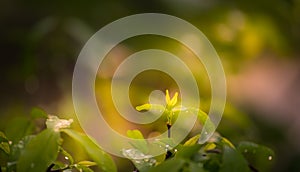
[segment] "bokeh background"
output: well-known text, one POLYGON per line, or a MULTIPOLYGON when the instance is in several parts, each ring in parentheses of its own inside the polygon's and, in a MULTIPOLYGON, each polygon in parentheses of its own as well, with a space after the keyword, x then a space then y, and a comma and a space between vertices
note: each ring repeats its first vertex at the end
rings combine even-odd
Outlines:
MULTIPOLYGON (((212 43, 219 55, 224 66, 227 79, 228 98, 224 116, 217 130, 224 136, 236 143, 242 140, 248 140, 267 145, 275 151, 276 155, 273 171, 300 171, 300 115, 299 111, 300 99, 300 0, 246 0, 242 1, 232 0, 225 1, 217 0, 178 0, 126 1, 122 0, 102 1, 97 0, 83 1, 76 0, 72 1, 1 0, 0 5, 0 29, 1 70, 0 85, 1 94, 0 105, 0 129, 3 130, 17 116, 24 116, 28 115, 32 107, 42 107, 47 113, 68 118, 76 118, 72 102, 72 76, 77 57, 84 44, 94 33, 107 24, 119 18, 134 14, 148 12, 163 13, 173 15, 188 21, 198 27, 212 43)), ((106 58, 96 81, 96 91, 99 105, 110 114, 107 119, 115 122, 114 127, 121 132, 126 128, 131 129, 136 127, 117 116, 108 93, 111 77, 118 64, 129 55, 140 50, 151 48, 157 48, 169 51, 183 58, 196 73, 203 101, 201 105, 204 110, 209 109, 210 85, 202 65, 189 60, 193 56, 186 48, 171 40, 162 37, 149 35, 128 39, 116 47, 106 58)), ((147 102, 149 93, 154 89, 164 89, 176 90, 176 85, 171 78, 156 71, 148 71, 137 76, 133 82, 130 94, 133 106, 147 102)), ((122 165, 126 168, 126 160, 116 160, 122 165)), ((79 159, 83 156, 81 151, 76 152, 79 159)), ((69 149, 76 149, 70 143, 69 149)))

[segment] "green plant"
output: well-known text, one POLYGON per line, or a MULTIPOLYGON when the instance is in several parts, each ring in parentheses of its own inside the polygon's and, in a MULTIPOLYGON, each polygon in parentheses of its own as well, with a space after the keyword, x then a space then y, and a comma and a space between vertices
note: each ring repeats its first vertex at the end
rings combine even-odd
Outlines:
MULTIPOLYGON (((165 100, 167 105, 151 104, 146 104, 135 107, 139 111, 154 109, 162 111, 165 124, 168 131, 168 137, 160 140, 155 140, 155 144, 149 144, 144 138, 143 134, 138 130, 128 130, 126 135, 134 140, 131 144, 133 148, 121 150, 124 156, 133 162, 135 167, 134 171, 147 172, 161 171, 208 172, 220 171, 224 172, 269 171, 275 155, 272 150, 264 146, 249 142, 242 142, 235 146, 227 139, 216 133, 204 144, 199 144, 198 141, 201 136, 199 133, 182 144, 176 145, 172 138, 172 134, 170 129, 180 111, 188 109, 198 113, 199 122, 203 125, 207 120, 208 124, 206 130, 209 131, 215 127, 206 113, 198 109, 176 106, 178 93, 171 98, 167 89, 165 100), (160 149, 165 153, 155 156, 150 153, 155 149, 160 149)), ((34 108, 31 113, 31 119, 19 118, 15 120, 6 128, 4 132, 0 132, 0 163, 1 167, 0 171, 12 172, 13 171, 23 172, 32 171, 45 171, 49 172, 60 171, 68 172, 74 170, 86 172, 93 171, 90 166, 97 166, 103 171, 113 172, 118 170, 111 157, 100 148, 91 138, 84 134, 69 128, 73 120, 60 119, 55 116, 48 115, 40 109, 34 108), (75 162, 71 153, 67 152, 63 147, 62 133, 79 143, 93 161, 84 160, 84 161, 75 162), (34 135, 36 129, 34 121, 41 118, 45 120, 46 128, 34 135), (60 154, 68 161, 62 161, 59 157, 60 154)))
POLYGON ((8 172, 19 171, 17 172, 39 171, 56 172, 63 171, 65 172, 75 170, 82 172, 91 172, 90 166, 98 166, 103 171, 112 172, 117 170, 115 164, 110 156, 106 153, 86 135, 69 128, 73 120, 60 119, 56 116, 46 115, 42 110, 34 108, 31 113, 31 119, 21 118, 21 117, 14 120, 5 130, 5 134, 0 131, 0 159, 1 171, 8 172), (63 148, 63 140, 61 134, 63 133, 67 135, 82 146, 93 161, 94 162, 85 160, 78 162, 74 162, 72 155, 63 148), (37 134, 33 135, 35 129, 34 124, 34 120, 38 118, 45 118, 46 128, 37 134), (62 155, 66 161, 62 161, 58 159, 58 155, 62 155))
POLYGON ((270 170, 274 156, 274 152, 270 149, 264 146, 249 142, 241 142, 236 147, 227 139, 216 133, 204 144, 199 144, 198 141, 201 136, 199 133, 182 144, 175 145, 172 139, 170 129, 180 110, 187 110, 197 112, 199 121, 202 125, 207 122, 205 130, 208 131, 215 129, 215 127, 206 113, 201 110, 195 109, 193 108, 176 106, 178 93, 176 93, 171 99, 168 90, 166 90, 166 105, 146 104, 135 107, 139 111, 155 109, 163 111, 163 115, 168 132, 168 138, 164 140, 159 140, 160 144, 165 150, 165 154, 155 157, 149 154, 149 148, 147 149, 148 144, 144 141, 140 142, 143 137, 140 131, 136 130, 128 130, 127 135, 132 138, 139 139, 137 142, 131 143, 136 150, 130 152, 135 152, 135 154, 127 154, 125 151, 124 155, 132 161, 139 171, 147 171, 151 172, 162 171, 177 171, 192 172, 196 171, 207 172, 217 171, 226 172, 266 171, 270 170))

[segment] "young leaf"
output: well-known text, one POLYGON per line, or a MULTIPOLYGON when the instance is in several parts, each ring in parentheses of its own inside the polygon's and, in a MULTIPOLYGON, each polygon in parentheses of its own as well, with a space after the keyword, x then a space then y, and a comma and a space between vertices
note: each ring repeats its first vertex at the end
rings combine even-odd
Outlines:
POLYGON ((127 131, 127 135, 129 138, 136 139, 129 143, 135 148, 139 150, 144 153, 148 153, 149 149, 148 151, 148 145, 142 134, 139 130, 129 130, 127 131))
POLYGON ((87 166, 87 167, 97 165, 97 163, 89 161, 81 161, 77 163, 78 165, 87 166))
POLYGON ((18 172, 39 171, 46 171, 47 167, 56 160, 58 154, 60 142, 60 133, 56 132, 55 132, 51 129, 46 129, 40 133, 35 137, 29 141, 25 148, 23 153, 21 154, 17 164, 17 170, 18 172))
POLYGON ((185 142, 183 146, 190 146, 195 145, 198 141, 200 137, 200 134, 197 134, 197 135, 191 138, 185 142))
POLYGON ((151 104, 142 104, 144 105, 137 106, 136 109, 137 111, 150 110, 151 108, 151 104))
POLYGON ((176 92, 174 96, 173 96, 171 100, 169 93, 169 92, 167 89, 166 92, 165 100, 168 108, 172 108, 176 105, 177 101, 178 93, 176 92))
POLYGON ((73 130, 69 129, 63 129, 62 131, 82 145, 85 149, 87 153, 98 165, 102 170, 102 171, 111 172, 116 172, 117 170, 117 168, 114 162, 111 157, 100 148, 95 142, 91 140, 88 136, 73 130))
POLYGON ((137 105, 136 110, 141 111, 146 111, 150 110, 159 111, 163 112, 165 109, 166 108, 162 105, 158 104, 144 104, 139 106, 138 107, 137 105))

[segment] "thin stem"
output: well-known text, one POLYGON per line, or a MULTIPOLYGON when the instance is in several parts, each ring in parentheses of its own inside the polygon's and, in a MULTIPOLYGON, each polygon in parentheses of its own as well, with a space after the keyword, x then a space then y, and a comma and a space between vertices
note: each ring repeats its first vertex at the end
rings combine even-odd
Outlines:
POLYGON ((170 131, 171 125, 169 124, 167 124, 168 132, 168 138, 171 138, 171 129, 170 131))

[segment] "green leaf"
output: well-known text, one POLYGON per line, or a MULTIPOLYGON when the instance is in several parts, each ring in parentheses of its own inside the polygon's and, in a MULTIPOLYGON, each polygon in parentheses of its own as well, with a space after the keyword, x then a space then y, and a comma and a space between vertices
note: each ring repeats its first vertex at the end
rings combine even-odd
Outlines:
POLYGON ((168 109, 172 109, 176 104, 177 102, 178 92, 174 93, 176 94, 172 97, 172 100, 170 97, 169 92, 170 91, 166 90, 166 94, 165 99, 168 109))
POLYGON ((0 145, 0 149, 2 150, 7 154, 11 153, 10 152, 10 150, 9 143, 7 142, 1 142, 0 145))
POLYGON ((55 161, 53 164, 55 165, 51 168, 52 171, 56 171, 54 170, 59 171, 60 170, 61 172, 64 168, 65 170, 68 166, 68 165, 59 161, 55 161))
POLYGON ((170 99, 170 104, 168 104, 172 107, 176 105, 178 96, 178 95, 177 91, 171 100, 170 99))
POLYGON ((185 142, 183 146, 190 146, 195 145, 198 141, 200 137, 200 134, 197 134, 197 135, 191 138, 185 142))
POLYGON ((247 162, 241 154, 236 150, 227 145, 224 145, 223 155, 222 159, 222 163, 221 167, 220 172, 234 172, 232 171, 241 172, 249 172, 250 170, 248 166, 247 162))
POLYGON ((24 137, 17 143, 12 145, 11 148, 11 152, 9 156, 9 161, 7 162, 7 166, 9 170, 7 171, 16 171, 17 162, 21 154, 24 150, 26 146, 35 136, 36 135, 29 135, 24 137))
POLYGON ((235 147, 229 140, 224 137, 222 137, 221 140, 222 143, 234 149, 235 149, 235 147))
POLYGON ((205 172, 207 171, 203 168, 203 164, 199 163, 189 162, 189 170, 187 171, 192 172, 205 172))
POLYGON ((98 165, 102 170, 103 171, 112 172, 116 172, 117 170, 117 168, 114 162, 111 157, 100 148, 95 142, 91 140, 88 136, 73 130, 69 129, 63 129, 62 131, 75 140, 83 146, 87 153, 98 165))
POLYGON ((34 109, 33 107, 30 114, 32 118, 33 116, 34 119, 39 118, 47 118, 48 117, 47 113, 43 110, 39 108, 35 107, 34 109))
POLYGON ((137 105, 136 110, 141 111, 149 111, 147 110, 161 111, 161 112, 165 111, 165 107, 159 104, 144 104, 139 106, 138 107, 137 105))
POLYGON ((74 165, 77 170, 81 172, 92 172, 94 171, 87 166, 78 164, 76 164, 74 165))
POLYGON ((180 170, 184 165, 185 164, 185 160, 184 159, 176 158, 172 158, 174 159, 170 159, 163 162, 155 167, 151 168, 150 168, 148 172, 166 172, 168 171, 173 172, 180 171, 180 170))
POLYGON ((272 164, 273 164, 274 158, 274 152, 270 149, 264 146, 260 145, 250 142, 241 142, 238 146, 237 150, 238 149, 240 153, 242 153, 247 160, 250 165, 259 171, 269 171, 272 164))
POLYGON ((8 139, 14 143, 16 143, 24 137, 24 136, 29 135, 33 133, 35 127, 33 123, 33 122, 28 119, 24 117, 18 117, 14 118, 10 121, 8 123, 5 129, 5 132, 8 139))
POLYGON ((60 142, 60 133, 54 131, 50 129, 46 129, 40 133, 35 137, 29 141, 25 148, 23 153, 21 153, 20 157, 17 164, 17 170, 18 172, 39 171, 46 171, 46 170, 56 159, 58 154, 60 142))
POLYGON ((148 145, 142 134, 139 130, 128 130, 127 132, 127 136, 130 138, 135 139, 129 143, 135 148, 139 150, 144 153, 148 153, 149 152, 148 145))
POLYGON ((177 146, 177 145, 174 140, 173 138, 162 138, 160 139, 156 139, 153 143, 158 145, 164 148, 165 149, 172 149, 177 146))
POLYGON ((70 155, 72 154, 70 154, 65 150, 61 147, 60 148, 60 152, 65 158, 66 159, 70 162, 71 165, 74 164, 74 160, 72 156, 70 155))
POLYGON ((0 149, 2 150, 7 154, 11 153, 10 152, 10 147, 8 142, 9 142, 7 138, 4 133, 0 131, 0 149))
POLYGON ((144 111, 145 110, 146 111, 151 109, 151 104, 144 104, 139 106, 138 107, 137 105, 136 110, 140 111, 144 111))
POLYGON ((199 151, 202 146, 203 145, 197 144, 196 145, 190 146, 182 146, 180 150, 178 150, 177 154, 174 156, 188 159, 190 158, 199 151))
POLYGON ((8 142, 8 139, 4 133, 0 131, 0 142, 8 142))
POLYGON ((132 149, 122 149, 122 154, 127 158, 131 160, 137 169, 141 171, 145 171, 156 164, 156 159, 151 155, 145 154, 140 151, 140 150, 134 148, 132 149))
POLYGON ((134 139, 144 139, 143 135, 142 134, 139 130, 128 130, 127 132, 127 136, 134 139))
POLYGON ((81 161, 76 164, 80 165, 87 166, 87 167, 97 165, 97 163, 90 161, 81 161))

